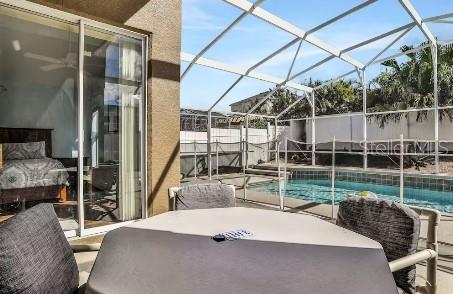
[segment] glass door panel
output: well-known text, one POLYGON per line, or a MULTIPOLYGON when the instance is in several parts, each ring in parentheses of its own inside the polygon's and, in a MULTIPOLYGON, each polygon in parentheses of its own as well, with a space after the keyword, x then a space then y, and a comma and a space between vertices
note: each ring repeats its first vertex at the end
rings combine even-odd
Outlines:
POLYGON ((141 113, 144 89, 143 84, 143 71, 142 40, 132 38, 85 25, 84 47, 83 92, 83 126, 84 130, 83 147, 83 194, 85 225, 86 229, 142 218, 142 193, 141 189, 142 173, 142 139, 141 113))
POLYGON ((40 203, 52 203, 64 231, 73 231, 78 229, 77 164, 77 122, 78 104, 77 91, 79 28, 78 24, 61 21, 6 7, 0 5, 0 222, 20 212, 40 203))

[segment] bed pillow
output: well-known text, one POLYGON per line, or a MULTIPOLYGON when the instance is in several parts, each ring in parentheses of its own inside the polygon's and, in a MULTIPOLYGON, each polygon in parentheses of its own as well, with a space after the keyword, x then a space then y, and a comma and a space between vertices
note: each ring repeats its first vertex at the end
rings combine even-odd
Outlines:
POLYGON ((44 140, 39 142, 15 143, 7 143, 3 144, 3 156, 4 160, 14 160, 35 159, 39 159, 46 158, 45 149, 45 144, 44 140))

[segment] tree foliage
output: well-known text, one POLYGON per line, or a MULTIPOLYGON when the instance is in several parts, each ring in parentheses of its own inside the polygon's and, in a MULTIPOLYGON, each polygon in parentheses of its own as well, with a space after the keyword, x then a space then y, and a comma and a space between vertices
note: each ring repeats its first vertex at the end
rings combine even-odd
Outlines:
MULTIPOLYGON (((356 80, 338 80, 315 91, 316 109, 316 115, 324 115, 354 112, 361 111, 362 107, 362 95, 361 84, 356 80)), ((310 82, 307 84, 313 88, 320 85, 321 81, 310 82)))
POLYGON ((272 108, 272 114, 279 114, 285 110, 288 106, 292 104, 298 99, 303 99, 296 104, 288 111, 279 118, 281 119, 287 119, 302 118, 306 116, 311 113, 311 108, 306 98, 307 97, 301 97, 297 95, 297 93, 286 88, 279 88, 274 94, 272 108))
MULTIPOLYGON (((381 64, 386 66, 387 70, 379 75, 371 81, 368 91, 368 112, 374 112, 414 109, 420 109, 433 107, 434 103, 434 88, 433 61, 430 47, 421 50, 416 53, 407 52, 414 48, 410 46, 403 46, 401 50, 407 56, 407 61, 398 63, 394 58, 381 64)), ((438 46, 438 93, 439 105, 451 105, 453 101, 453 51, 451 46, 438 46)), ((391 114, 377 115, 375 118, 382 128, 389 121, 396 121, 400 120, 402 116, 409 114, 396 113, 391 114)), ((444 109, 440 111, 440 119, 447 117, 451 120, 453 119, 453 111, 444 109)), ((420 122, 427 117, 427 111, 421 111, 417 113, 417 121, 420 122)))
MULTIPOLYGON (((369 113, 376 112, 431 108, 434 103, 434 95, 433 60, 429 46, 415 53, 409 51, 414 48, 410 46, 402 46, 401 52, 406 52, 407 60, 401 63, 394 59, 388 60, 382 63, 387 69, 372 80, 367 87, 367 109, 369 113)), ((316 115, 325 115, 343 113, 358 112, 362 111, 362 85, 357 79, 345 80, 343 79, 332 83, 315 91, 316 103, 316 115)), ((453 105, 453 45, 442 46, 438 45, 438 92, 439 106, 453 105)), ((273 106, 272 113, 277 115, 299 98, 296 93, 288 89, 278 89, 273 96, 273 106)), ((308 101, 301 101, 280 118, 283 119, 311 117, 311 108, 308 101)), ((373 117, 382 128, 390 121, 398 121, 406 114, 398 113, 374 115, 373 117)), ((453 109, 440 109, 440 120, 447 118, 453 122, 453 109)), ((417 116, 417 122, 427 118, 428 111, 418 111, 417 116)), ((318 80, 314 81, 310 80, 306 84, 313 88, 324 83, 318 80)))

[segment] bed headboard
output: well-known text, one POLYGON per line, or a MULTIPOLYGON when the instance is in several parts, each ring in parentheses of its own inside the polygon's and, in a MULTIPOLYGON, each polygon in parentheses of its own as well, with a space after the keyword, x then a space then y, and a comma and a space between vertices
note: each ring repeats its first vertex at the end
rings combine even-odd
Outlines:
POLYGON ((35 142, 44 141, 46 149, 46 156, 50 158, 52 157, 52 129, 23 128, 18 128, 0 127, 0 144, 5 143, 20 143, 35 142))

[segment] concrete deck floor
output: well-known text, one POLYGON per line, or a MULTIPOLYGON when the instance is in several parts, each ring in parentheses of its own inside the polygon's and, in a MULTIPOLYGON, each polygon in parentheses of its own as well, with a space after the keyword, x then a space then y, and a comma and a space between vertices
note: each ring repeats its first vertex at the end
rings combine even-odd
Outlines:
MULTIPOLYGON (((79 285, 85 284, 88 279, 90 273, 95 261, 98 252, 93 251, 91 252, 86 252, 74 253, 75 257, 79 270, 79 285)), ((102 243, 104 235, 100 234, 101 235, 96 235, 84 238, 76 238, 69 241, 71 245, 80 245, 98 243, 102 243)))
MULTIPOLYGON (((242 188, 239 187, 243 185, 243 177, 239 174, 222 175, 220 179, 223 183, 232 184, 237 187, 237 206, 274 210, 278 210, 278 197, 274 195, 248 190, 247 195, 248 202, 242 199, 244 194, 242 188)), ((440 253, 438 271, 438 294, 448 294, 453 293, 453 243, 442 243, 439 248, 440 253)), ((332 222, 330 218, 332 210, 330 205, 317 204, 304 201, 297 199, 285 198, 285 211, 289 213, 301 213, 310 214, 332 222)), ((79 266, 81 284, 86 281, 96 258, 97 252, 88 252, 86 253, 76 253, 76 259, 79 266)), ((88 244, 102 241, 103 236, 100 235, 81 239, 76 239, 69 241, 73 244, 88 244)), ((424 280, 426 276, 426 267, 422 263, 417 265, 417 284, 424 284, 424 280)), ((271 177, 252 177, 247 181, 250 183, 257 183, 276 179, 271 177)), ((446 224, 453 226, 453 218, 443 219, 441 226, 446 224)), ((449 232, 453 232, 453 230, 448 230, 449 232)))
MULTIPOLYGON (((453 245, 447 244, 439 244, 439 250, 438 269, 437 278, 438 288, 437 294, 448 294, 453 293, 453 245)), ((291 205, 292 203, 285 203, 285 211, 289 213, 306 213, 320 217, 328 221, 332 221, 329 216, 331 209, 330 205, 320 206, 313 206, 309 203, 297 206, 291 205)), ((237 206, 252 207, 257 208, 278 210, 278 206, 272 206, 265 204, 254 202, 246 202, 242 200, 237 200, 237 206)), ((417 284, 421 285, 425 284, 426 274, 426 268, 425 263, 417 264, 417 284)), ((254 196, 249 191, 248 195, 248 199, 254 196)), ((423 242, 420 242, 420 249, 423 249, 423 242)))

